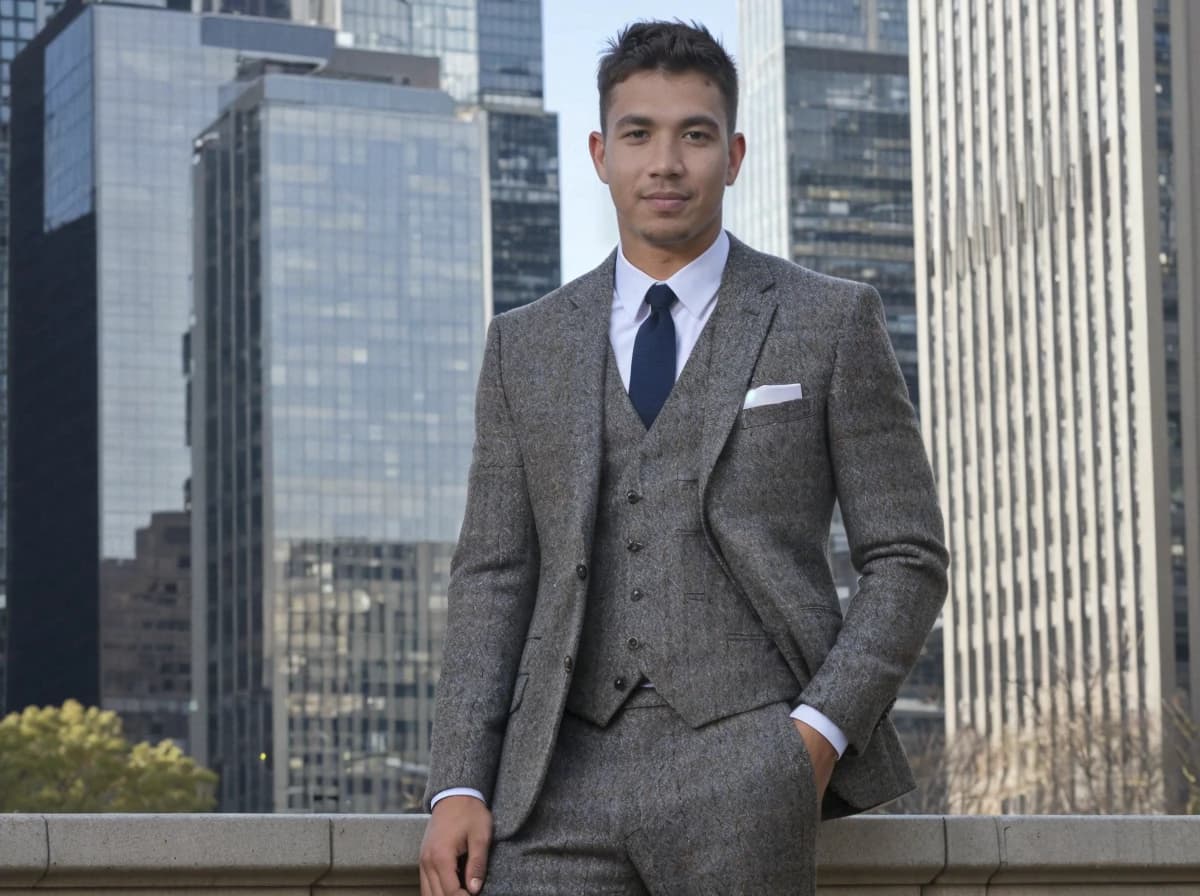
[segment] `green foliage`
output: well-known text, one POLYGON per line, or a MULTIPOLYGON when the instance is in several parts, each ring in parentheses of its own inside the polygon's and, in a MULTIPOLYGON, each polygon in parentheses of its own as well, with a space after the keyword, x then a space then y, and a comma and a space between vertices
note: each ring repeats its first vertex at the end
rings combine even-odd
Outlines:
POLYGON ((61 707, 31 707, 0 720, 0 812, 169 812, 208 811, 215 806, 216 774, 196 764, 169 739, 152 746, 147 741, 131 746, 123 736, 121 719, 115 714, 69 700, 61 707))

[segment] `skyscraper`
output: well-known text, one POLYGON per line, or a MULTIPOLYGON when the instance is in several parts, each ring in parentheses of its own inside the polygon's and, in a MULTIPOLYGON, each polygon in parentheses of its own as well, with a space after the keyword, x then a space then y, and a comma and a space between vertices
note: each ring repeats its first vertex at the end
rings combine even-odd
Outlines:
POLYGON ((8 194, 10 97, 11 93, 10 65, 16 55, 58 9, 61 0, 0 0, 0 716, 4 713, 6 704, 7 588, 7 439, 8 417, 7 395, 8 315, 8 194))
MULTIPOLYGON (((159 513, 186 510, 184 486, 190 472, 180 345, 191 307, 191 139, 218 114, 218 88, 236 75, 240 57, 260 53, 325 59, 334 51, 334 31, 287 23, 171 12, 163 8, 74 3, 60 12, 17 58, 12 67, 9 544, 9 706, 58 703, 69 696, 99 706, 118 695, 104 692, 100 671, 107 619, 101 614, 103 570, 138 559, 137 536, 159 513)), ((167 730, 186 730, 189 696, 177 692, 167 730)), ((174 557, 176 547, 152 540, 174 557)), ((154 695, 157 712, 168 696, 154 695)))
POLYGON ((464 110, 445 93, 411 75, 416 60, 392 54, 340 51, 318 71, 265 69, 227 91, 228 106, 196 142, 196 313, 191 345, 194 526, 197 538, 196 660, 199 758, 221 774, 220 807, 227 810, 398 811, 419 799, 427 766, 433 691, 440 663, 449 564, 462 516, 473 435, 473 395, 488 308, 486 123, 483 114, 464 110))
MULTIPOLYGON (((977 740, 977 780, 994 782, 974 808, 984 811, 1158 811, 1173 804, 1177 784, 1162 705, 1178 696, 1195 718, 1200 709, 1200 457, 1197 296, 1200 210, 1195 174, 1200 158, 1200 10, 1182 0, 1097 0, 1087 3, 932 4, 911 0, 915 225, 923 427, 940 487, 952 560, 946 629, 947 737, 977 740)), ((952 782, 952 808, 968 796, 952 782)))
POLYGON ((488 112, 492 237, 492 293, 496 314, 529 302, 561 285, 557 117, 543 108, 541 0, 187 0, 195 10, 286 18, 338 28, 340 41, 359 48, 384 50, 437 58, 441 65, 442 88, 461 103, 480 106, 488 112))

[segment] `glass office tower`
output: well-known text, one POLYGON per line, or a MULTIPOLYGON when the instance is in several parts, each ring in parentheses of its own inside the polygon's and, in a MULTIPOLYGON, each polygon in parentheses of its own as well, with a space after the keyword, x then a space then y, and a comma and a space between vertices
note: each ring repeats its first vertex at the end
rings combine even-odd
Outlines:
POLYGON ((541 0, 341 0, 340 30, 351 35, 355 46, 388 49, 440 58, 442 66, 442 87, 459 102, 482 107, 488 114, 488 150, 491 186, 492 293, 496 314, 527 303, 561 285, 557 117, 543 108, 541 0))
MULTIPOLYGON (((107 617, 103 616, 105 570, 138 560, 138 533, 163 512, 183 512, 191 459, 185 440, 185 388, 179 349, 191 305, 191 141, 218 113, 218 87, 236 75, 240 58, 257 52, 324 59, 334 51, 334 31, 245 18, 195 16, 159 8, 77 3, 63 9, 12 63, 10 454, 9 706, 60 703, 68 697, 99 706, 121 699, 125 717, 137 711, 138 693, 120 693, 101 683, 107 617)), ((157 718, 146 726, 183 739, 187 733, 188 695, 162 690, 144 710, 157 718)), ((165 550, 164 563, 175 557, 175 546, 151 539, 165 550)))
POLYGON ((195 164, 197 267, 191 366, 194 524, 197 535, 196 630, 208 633, 196 646, 201 758, 221 774, 220 805, 225 810, 397 811, 417 805, 427 769, 433 691, 440 663, 450 558, 461 521, 473 436, 473 399, 488 307, 486 118, 459 106, 441 90, 403 87, 406 57, 393 56, 393 84, 354 80, 351 50, 316 73, 266 71, 226 92, 230 103, 198 140, 195 164))

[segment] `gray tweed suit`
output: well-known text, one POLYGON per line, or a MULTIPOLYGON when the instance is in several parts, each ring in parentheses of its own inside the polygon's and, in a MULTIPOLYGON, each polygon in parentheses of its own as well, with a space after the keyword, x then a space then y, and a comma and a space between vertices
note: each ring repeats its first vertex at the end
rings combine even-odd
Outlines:
MULTIPOLYGON (((945 598, 947 557, 932 477, 874 288, 824 276, 753 250, 733 238, 707 340, 707 377, 698 396, 696 493, 703 540, 795 679, 795 694, 840 726, 850 744, 835 770, 822 810, 825 818, 861 811, 902 795, 914 784, 888 712, 945 598), (862 577, 843 621, 825 551, 834 499, 839 500, 855 565, 862 577), (743 410, 744 395, 752 386, 800 382, 804 398, 743 410)), ((451 573, 449 613, 427 797, 449 787, 474 787, 493 808, 496 838, 512 837, 524 824, 544 787, 581 650, 600 507, 608 330, 614 283, 615 254, 593 271, 528 306, 495 318, 489 330, 476 403, 477 436, 464 522, 451 573)), ((722 703, 706 713, 692 701, 682 720, 695 726, 727 713, 722 703)))

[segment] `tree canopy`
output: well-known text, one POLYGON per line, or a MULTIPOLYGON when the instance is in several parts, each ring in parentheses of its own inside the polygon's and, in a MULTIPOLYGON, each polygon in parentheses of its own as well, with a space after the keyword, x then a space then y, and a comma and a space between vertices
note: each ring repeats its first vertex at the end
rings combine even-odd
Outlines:
POLYGON ((171 812, 208 811, 215 806, 216 775, 187 756, 169 739, 154 745, 144 741, 132 746, 124 737, 120 718, 114 713, 69 700, 60 707, 30 707, 0 719, 0 812, 171 812))

